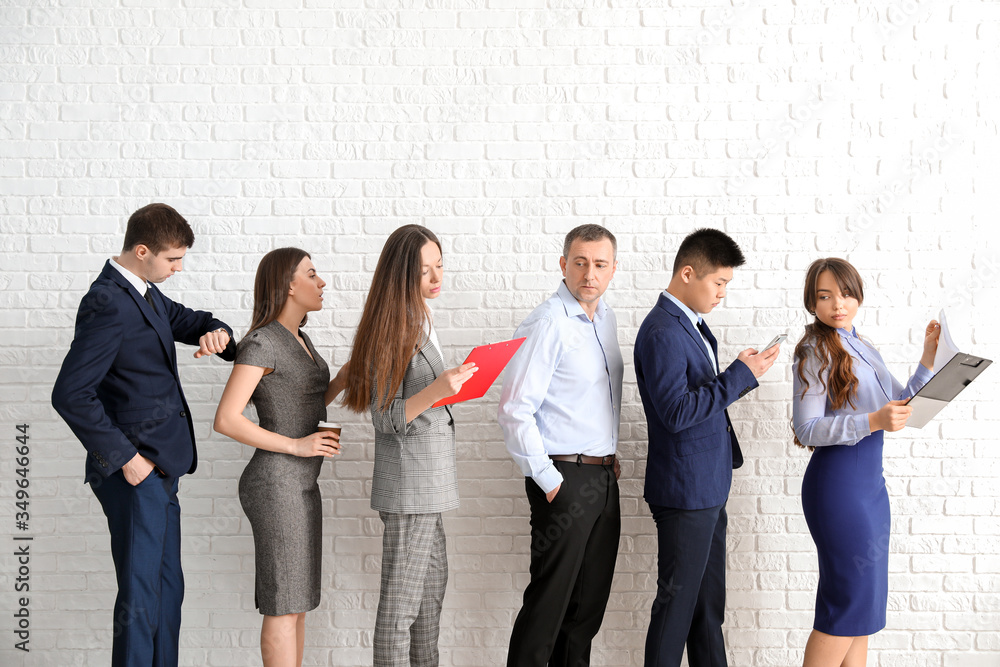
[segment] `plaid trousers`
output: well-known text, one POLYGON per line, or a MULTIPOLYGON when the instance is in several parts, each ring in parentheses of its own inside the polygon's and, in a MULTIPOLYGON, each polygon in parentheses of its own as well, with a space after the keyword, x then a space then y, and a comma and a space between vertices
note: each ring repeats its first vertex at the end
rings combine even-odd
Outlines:
POLYGON ((438 640, 442 605, 448 577, 446 542, 441 514, 398 514, 379 512, 384 525, 380 595, 373 641, 374 667, 437 667, 439 663, 438 640))

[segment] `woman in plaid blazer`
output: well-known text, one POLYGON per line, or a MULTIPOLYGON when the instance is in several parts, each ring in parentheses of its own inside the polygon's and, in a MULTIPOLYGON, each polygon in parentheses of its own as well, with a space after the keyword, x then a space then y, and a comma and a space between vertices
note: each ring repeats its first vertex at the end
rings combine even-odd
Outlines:
POLYGON ((454 421, 449 406, 433 408, 434 402, 457 393, 476 370, 473 363, 445 370, 427 301, 438 297, 442 282, 442 258, 439 240, 430 230, 418 225, 406 225, 394 231, 387 241, 380 256, 353 345, 345 405, 356 412, 370 411, 375 432, 375 457, 371 506, 384 522, 381 586, 373 643, 374 667, 432 667, 438 665, 439 618, 447 581, 447 561, 441 512, 458 508, 454 421))

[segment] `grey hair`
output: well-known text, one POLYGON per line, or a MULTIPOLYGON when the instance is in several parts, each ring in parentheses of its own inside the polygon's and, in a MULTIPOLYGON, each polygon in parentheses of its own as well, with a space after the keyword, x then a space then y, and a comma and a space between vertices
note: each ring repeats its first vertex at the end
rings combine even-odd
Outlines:
POLYGON ((595 224, 585 224, 577 227, 568 232, 565 238, 563 250, 563 257, 568 260, 570 249, 573 243, 578 240, 586 242, 592 242, 607 239, 611 242, 613 249, 614 256, 616 257, 617 251, 617 241, 614 235, 603 226, 595 224))

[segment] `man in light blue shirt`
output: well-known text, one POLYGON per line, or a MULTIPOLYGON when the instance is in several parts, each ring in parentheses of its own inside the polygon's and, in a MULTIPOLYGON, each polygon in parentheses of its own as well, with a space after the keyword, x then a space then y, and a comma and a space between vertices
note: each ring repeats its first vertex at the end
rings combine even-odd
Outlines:
POLYGON ((615 314, 601 299, 616 270, 616 240, 612 233, 597 224, 577 226, 567 234, 560 263, 564 278, 554 295, 535 309, 519 326, 514 336, 527 338, 506 369, 498 417, 507 448, 524 474, 531 515, 531 578, 513 628, 507 662, 508 667, 577 667, 589 665, 591 641, 601 626, 616 564, 621 522, 617 479, 621 471, 616 460, 624 364, 617 340, 615 314))

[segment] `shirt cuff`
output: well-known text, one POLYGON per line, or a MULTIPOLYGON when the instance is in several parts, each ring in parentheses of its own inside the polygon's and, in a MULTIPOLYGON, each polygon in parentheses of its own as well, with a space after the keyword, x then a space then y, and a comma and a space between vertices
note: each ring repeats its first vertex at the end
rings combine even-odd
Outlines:
POLYGON ((546 494, 550 492, 561 484, 564 478, 555 466, 550 461, 547 467, 532 477, 534 481, 546 494))
POLYGON ((922 363, 918 363, 917 369, 914 374, 914 378, 922 385, 929 381, 936 372, 925 367, 922 363))
POLYGON ((871 433, 869 418, 867 413, 854 415, 854 418, 857 439, 854 444, 855 444, 865 437, 872 434, 871 433))

